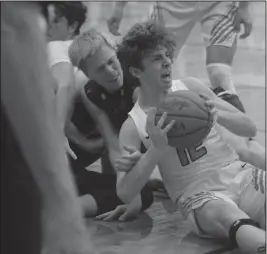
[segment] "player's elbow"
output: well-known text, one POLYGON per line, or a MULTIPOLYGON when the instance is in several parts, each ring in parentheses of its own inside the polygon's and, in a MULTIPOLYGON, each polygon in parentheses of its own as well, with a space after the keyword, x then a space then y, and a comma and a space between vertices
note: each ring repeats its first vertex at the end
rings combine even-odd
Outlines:
POLYGON ((239 157, 240 161, 247 162, 248 162, 248 158, 250 157, 250 151, 246 148, 248 147, 244 147, 242 148, 236 149, 236 151, 239 157))
POLYGON ((239 136, 250 137, 255 137, 257 133, 257 129, 255 124, 254 123, 249 117, 244 114, 239 113, 240 115, 240 119, 242 123, 241 125, 243 126, 239 129, 240 134, 242 134, 239 136))
POLYGON ((247 119, 247 127, 248 125, 247 131, 247 135, 245 136, 250 137, 255 137, 257 133, 257 129, 255 123, 254 125, 253 121, 248 118, 247 119))
POLYGON ((73 84, 69 83, 64 83, 66 84, 60 84, 57 91, 58 97, 63 98, 64 98, 69 101, 73 100, 74 99, 75 91, 75 86, 74 88, 73 84))

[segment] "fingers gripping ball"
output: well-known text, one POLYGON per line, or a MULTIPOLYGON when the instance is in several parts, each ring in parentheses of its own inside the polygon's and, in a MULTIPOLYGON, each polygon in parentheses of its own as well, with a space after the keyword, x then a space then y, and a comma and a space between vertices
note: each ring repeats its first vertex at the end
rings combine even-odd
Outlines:
POLYGON ((165 122, 167 125, 171 120, 175 120, 174 126, 169 130, 167 134, 168 138, 168 144, 174 147, 184 149, 193 147, 199 144, 206 138, 210 131, 212 126, 213 120, 210 110, 205 104, 205 100, 196 93, 184 90, 186 91, 178 91, 170 93, 167 97, 165 101, 157 110, 155 121, 158 122, 163 112, 167 112, 168 116, 165 122))

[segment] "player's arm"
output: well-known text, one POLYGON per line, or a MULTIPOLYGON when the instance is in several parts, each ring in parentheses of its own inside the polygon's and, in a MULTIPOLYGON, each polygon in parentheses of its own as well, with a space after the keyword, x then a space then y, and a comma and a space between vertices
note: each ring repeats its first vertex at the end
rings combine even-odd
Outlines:
MULTIPOLYGON (((130 203, 134 199, 144 186, 148 180, 151 174, 155 167, 159 162, 161 158, 163 153, 161 149, 156 148, 152 143, 147 151, 141 156, 138 162, 134 165, 132 169, 127 172, 117 172, 117 193, 119 197, 122 201, 126 203, 130 203)), ((127 155, 127 152, 122 147, 126 146, 132 147, 137 150, 140 150, 141 145, 141 141, 135 125, 132 119, 129 117, 125 122, 121 128, 119 138, 122 149, 122 154, 127 155)))
POLYGON ((111 33, 116 36, 119 36, 120 34, 118 31, 121 21, 122 21, 124 9, 128 2, 129 1, 117 1, 119 2, 115 2, 115 4, 112 15, 111 16, 107 21, 108 28, 111 33))
POLYGON ((184 82, 190 91, 193 91, 199 94, 203 94, 204 95, 213 101, 218 113, 218 117, 217 122, 226 128, 233 133, 240 136, 249 137, 254 137, 256 134, 256 127, 252 120, 248 116, 237 109, 235 107, 216 96, 208 87, 199 80, 194 78, 188 78, 184 80, 184 82))
POLYGON ((90 115, 94 120, 96 124, 99 131, 100 132, 109 151, 109 155, 111 160, 112 165, 114 166, 115 161, 120 152, 118 136, 111 123, 106 113, 92 102, 90 101, 85 93, 84 87, 82 90, 81 88, 81 96, 85 107, 90 115))
POLYGON ((51 67, 52 74, 56 81, 58 85, 58 89, 56 94, 57 98, 56 97, 57 110, 58 118, 60 122, 60 126, 63 131, 65 130, 66 123, 70 117, 72 108, 72 104, 75 94, 75 89, 74 70, 72 64, 68 62, 61 62, 51 67))
POLYGON ((66 135, 71 142, 75 144, 82 149, 83 149, 93 154, 98 152, 102 149, 104 148, 104 142, 102 137, 97 138, 93 138, 91 139, 84 136, 78 129, 75 124, 71 121, 67 123, 66 128, 66 135))
POLYGON ((49 244, 48 253, 58 253, 62 251, 81 253, 85 250, 85 246, 90 240, 87 236, 77 195, 66 155, 63 146, 63 135, 60 130, 54 109, 54 97, 50 87, 51 81, 51 73, 47 67, 44 37, 39 27, 37 27, 38 17, 37 10, 31 7, 29 3, 6 3, 0 6, 4 9, 1 17, 5 22, 1 23, 1 46, 5 49, 1 53, 1 60, 5 63, 1 65, 1 100, 11 123, 23 154, 36 183, 42 194, 44 213, 46 219, 43 224, 43 229, 45 245, 49 244))
POLYGON ((237 32, 239 32, 241 31, 241 27, 242 23, 244 27, 244 31, 241 36, 240 34, 240 39, 244 39, 248 37, 251 33, 253 25, 252 17, 251 17, 249 9, 250 2, 248 1, 240 1, 239 4, 236 14, 235 21, 235 28, 237 32))

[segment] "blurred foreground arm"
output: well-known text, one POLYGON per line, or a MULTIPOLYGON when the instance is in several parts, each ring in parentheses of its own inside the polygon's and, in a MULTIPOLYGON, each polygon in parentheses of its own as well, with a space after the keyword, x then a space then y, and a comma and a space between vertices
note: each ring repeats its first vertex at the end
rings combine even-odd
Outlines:
POLYGON ((55 99, 50 85, 52 81, 51 74, 47 65, 46 46, 43 30, 39 26, 41 18, 35 5, 31 3, 17 2, 2 2, 1 7, 1 47, 2 51, 1 60, 1 99, 13 128, 26 161, 41 192, 43 200, 43 221, 44 253, 54 254, 59 253, 71 253, 88 254, 90 241, 87 234, 73 181, 64 148, 64 138, 59 126, 55 110, 55 99))

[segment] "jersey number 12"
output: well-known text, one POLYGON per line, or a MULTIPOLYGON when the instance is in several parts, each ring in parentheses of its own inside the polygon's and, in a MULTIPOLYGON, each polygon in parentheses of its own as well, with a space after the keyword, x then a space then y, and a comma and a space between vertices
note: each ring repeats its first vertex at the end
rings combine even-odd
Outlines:
POLYGON ((207 150, 205 146, 202 146, 201 148, 202 143, 192 148, 188 149, 176 149, 177 151, 178 156, 180 160, 182 166, 186 166, 190 164, 190 163, 195 161, 199 159, 205 155, 207 154, 207 150))

